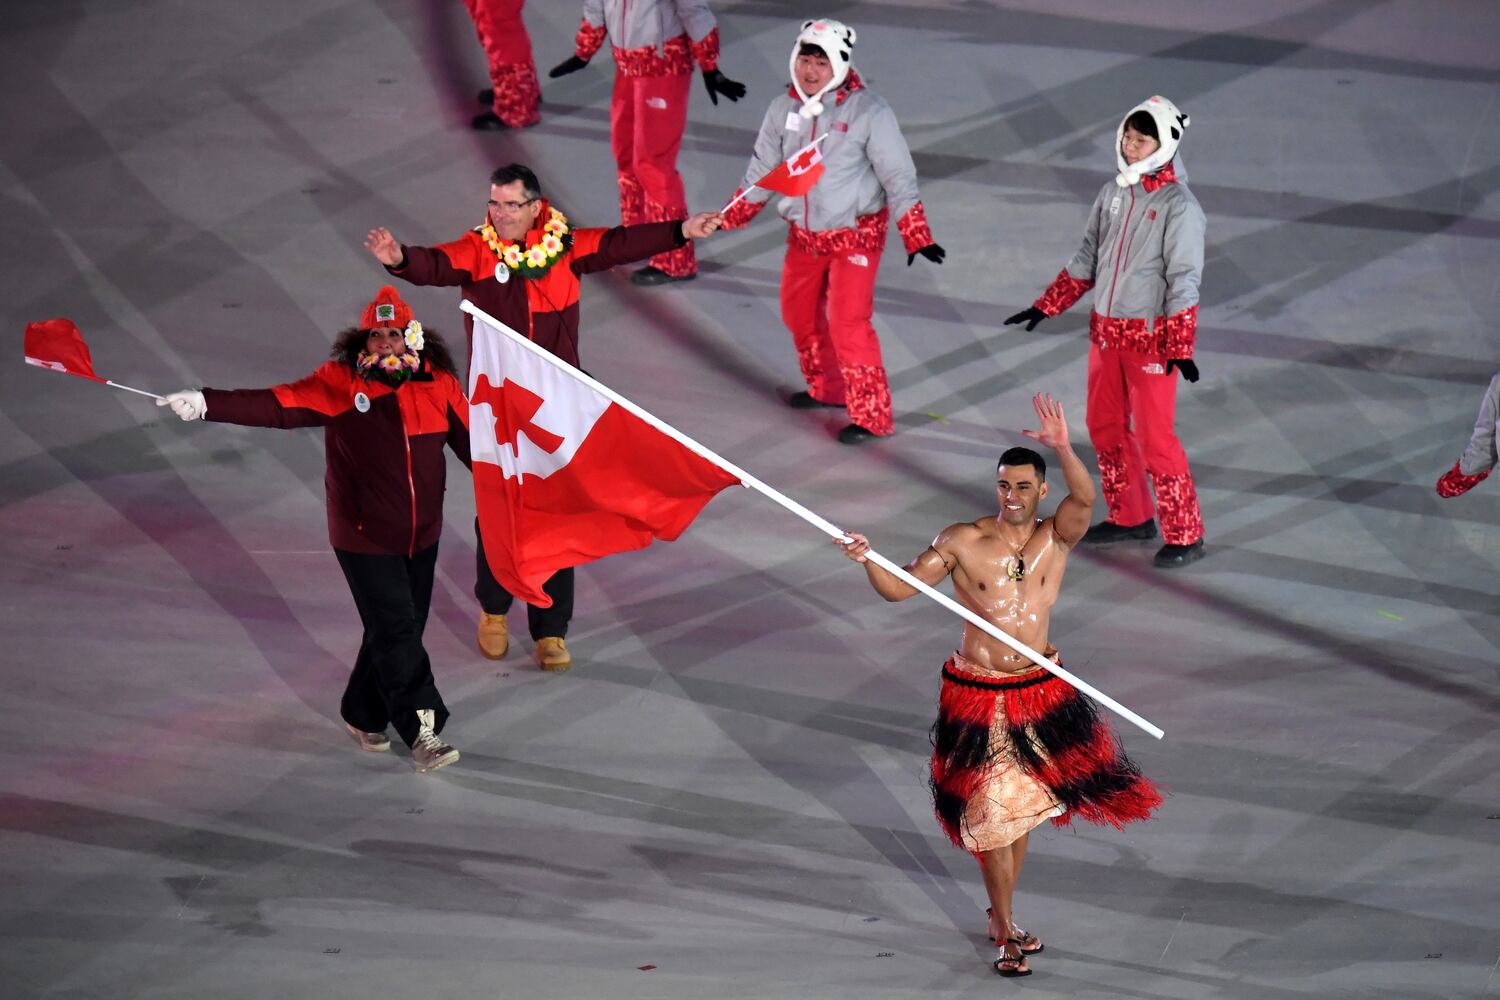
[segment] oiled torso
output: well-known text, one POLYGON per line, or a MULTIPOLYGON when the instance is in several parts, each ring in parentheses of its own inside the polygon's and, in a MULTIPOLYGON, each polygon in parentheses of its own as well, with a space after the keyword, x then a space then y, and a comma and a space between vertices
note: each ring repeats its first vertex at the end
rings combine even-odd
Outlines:
MULTIPOLYGON (((1029 535, 1019 535, 992 517, 975 522, 955 550, 956 563, 951 573, 958 602, 1039 653, 1047 653, 1050 612, 1057 599, 1069 549, 1054 536, 1052 518, 1037 520, 1029 535)), ((960 652, 977 667, 1000 674, 1023 673, 1036 668, 1032 661, 971 624, 965 625, 960 652)))

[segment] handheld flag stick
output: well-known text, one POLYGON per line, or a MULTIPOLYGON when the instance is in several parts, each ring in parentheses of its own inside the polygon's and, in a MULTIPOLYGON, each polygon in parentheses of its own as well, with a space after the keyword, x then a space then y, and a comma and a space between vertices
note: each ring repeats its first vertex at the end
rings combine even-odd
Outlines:
POLYGON ((110 380, 106 380, 105 384, 116 388, 146 396, 158 400, 162 400, 166 397, 140 389, 124 385, 110 380))
MULTIPOLYGON (((695 453, 739 479, 744 486, 755 490, 831 537, 844 541, 851 540, 847 533, 796 501, 776 490, 703 445, 499 322, 465 299, 459 307, 480 322, 514 341, 695 453)), ((1163 739, 1164 731, 1037 652, 872 550, 866 557, 896 577, 1090 697, 1157 739, 1163 739)))

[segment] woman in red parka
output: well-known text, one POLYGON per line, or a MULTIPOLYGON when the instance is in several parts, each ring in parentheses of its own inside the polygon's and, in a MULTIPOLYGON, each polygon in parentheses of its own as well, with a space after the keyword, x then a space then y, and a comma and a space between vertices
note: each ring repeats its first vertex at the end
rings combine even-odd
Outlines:
POLYGON ((324 426, 329 537, 363 623, 363 640, 341 704, 341 716, 352 737, 367 751, 389 750, 385 729, 391 725, 410 748, 415 769, 426 772, 458 760, 459 752, 438 737, 449 714, 438 692, 422 637, 429 608, 440 531, 446 468, 445 444, 468 466, 467 402, 445 345, 435 333, 424 331, 392 286, 385 286, 365 309, 359 325, 339 334, 328 362, 301 380, 265 389, 238 390, 198 389, 172 393, 160 401, 184 420, 201 419, 252 426, 287 428, 324 426))

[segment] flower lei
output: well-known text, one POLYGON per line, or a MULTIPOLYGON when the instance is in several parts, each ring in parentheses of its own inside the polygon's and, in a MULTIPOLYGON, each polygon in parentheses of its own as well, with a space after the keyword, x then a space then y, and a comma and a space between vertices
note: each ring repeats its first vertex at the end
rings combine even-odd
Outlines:
POLYGON ((419 322, 411 320, 405 329, 403 339, 408 349, 404 354, 383 356, 364 350, 357 357, 356 366, 359 373, 367 379, 375 375, 392 384, 399 384, 409 378, 420 369, 420 360, 418 356, 424 345, 423 328, 419 322))
POLYGON ((487 216, 479 234, 501 263, 524 278, 539 279, 572 247, 573 233, 566 217, 557 209, 549 206, 549 219, 544 225, 541 239, 523 249, 518 243, 501 240, 487 216))

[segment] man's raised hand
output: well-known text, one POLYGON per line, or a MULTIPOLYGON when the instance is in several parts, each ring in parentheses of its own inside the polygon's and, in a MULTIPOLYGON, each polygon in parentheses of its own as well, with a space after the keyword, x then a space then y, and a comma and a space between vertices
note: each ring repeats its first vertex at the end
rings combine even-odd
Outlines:
POLYGON ((1070 444, 1062 403, 1052 398, 1049 394, 1037 393, 1033 398, 1033 403, 1040 425, 1040 430, 1022 430, 1023 434, 1054 450, 1058 450, 1070 444))
POLYGON ((369 231, 364 245, 379 262, 388 267, 396 267, 401 263, 404 257, 401 245, 385 227, 378 227, 369 231))

